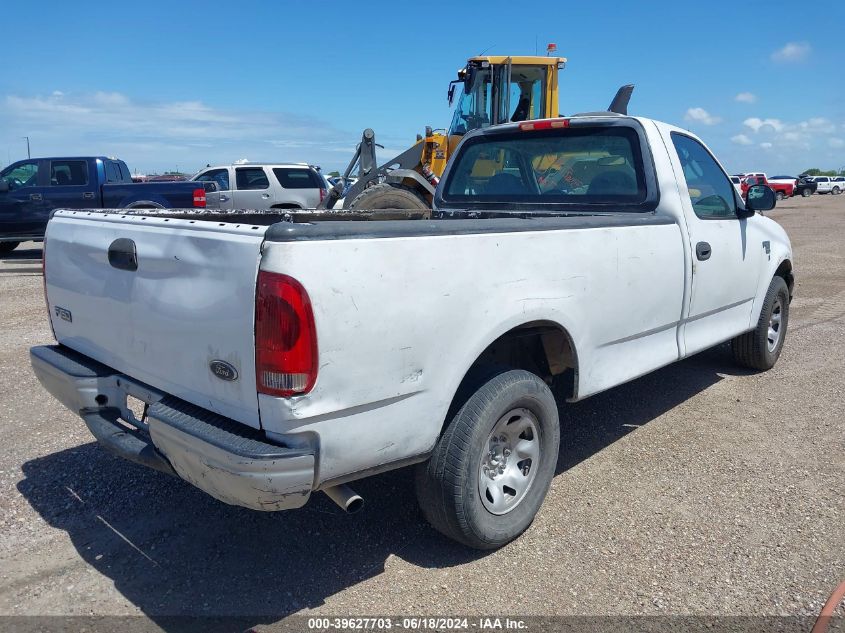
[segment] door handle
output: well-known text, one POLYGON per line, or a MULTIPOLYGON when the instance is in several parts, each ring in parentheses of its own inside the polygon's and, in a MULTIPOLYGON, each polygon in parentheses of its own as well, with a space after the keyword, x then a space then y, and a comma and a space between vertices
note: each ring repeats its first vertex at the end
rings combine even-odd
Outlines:
POLYGON ((704 261, 710 258, 712 251, 710 244, 702 241, 696 244, 696 256, 699 261, 704 261))
POLYGON ((221 202, 225 202, 229 200, 229 197, 225 195, 221 194, 219 197, 219 199, 221 202))
POLYGON ((264 199, 269 199, 270 197, 270 195, 268 194, 262 194, 261 198, 262 197, 264 199))
POLYGON ((30 200, 37 201, 41 201, 42 199, 42 195, 38 193, 37 193, 30 194, 30 200))
POLYGON ((83 199, 93 199, 94 197, 94 193, 92 192, 86 192, 82 194, 83 199))

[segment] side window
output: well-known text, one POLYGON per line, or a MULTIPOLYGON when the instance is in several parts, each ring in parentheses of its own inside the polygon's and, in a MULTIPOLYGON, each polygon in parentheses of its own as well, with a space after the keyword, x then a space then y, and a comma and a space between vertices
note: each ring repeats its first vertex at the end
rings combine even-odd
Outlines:
POLYGON ((229 174, 228 169, 225 168, 221 169, 214 169, 205 172, 196 178, 197 181, 204 182, 215 182, 220 191, 229 191, 230 187, 229 174))
POLYGON ((38 163, 33 161, 20 164, 10 169, 4 170, 1 175, 9 184, 9 189, 14 190, 26 187, 33 187, 37 186, 38 163))
POLYGON ((240 168, 236 169, 236 182, 238 190, 261 190, 269 188, 269 182, 263 168, 240 168))
POLYGON ((131 175, 128 168, 126 164, 122 162, 118 162, 123 182, 131 182, 131 175))
POLYGON ((88 163, 83 160, 55 160, 50 162, 50 185, 54 187, 71 187, 84 185, 88 185, 88 163))
POLYGON ((671 136, 680 160, 690 196, 693 209, 697 216, 704 219, 736 218, 736 207, 735 190, 727 176, 709 152, 697 141, 687 136, 673 132, 671 136))
POLYGON ((118 163, 114 161, 105 161, 106 177, 106 181, 110 183, 118 183, 123 180, 118 163))
POLYGON ((310 169, 298 168, 274 168, 273 171, 280 185, 287 189, 323 188, 325 186, 320 175, 310 169))

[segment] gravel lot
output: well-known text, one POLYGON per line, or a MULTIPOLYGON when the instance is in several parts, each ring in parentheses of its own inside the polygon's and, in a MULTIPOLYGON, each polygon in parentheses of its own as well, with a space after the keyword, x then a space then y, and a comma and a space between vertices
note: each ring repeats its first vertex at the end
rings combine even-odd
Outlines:
POLYGON ((408 470, 364 480, 356 487, 368 502, 363 513, 347 517, 321 494, 298 512, 263 514, 222 505, 185 483, 113 458, 96 446, 83 423, 42 390, 28 364, 28 347, 52 341, 43 303, 39 244, 27 244, 0 262, 0 427, 5 442, 0 457, 0 614, 143 614, 162 626, 166 615, 246 615, 249 624, 272 624, 289 614, 590 614, 815 615, 845 572, 845 196, 786 200, 770 215, 786 227, 794 243, 797 285, 786 346, 777 368, 762 375, 736 369, 724 345, 576 405, 561 405, 563 428, 558 472, 540 515, 525 536, 495 553, 479 554, 449 543, 427 526, 416 507, 408 470))

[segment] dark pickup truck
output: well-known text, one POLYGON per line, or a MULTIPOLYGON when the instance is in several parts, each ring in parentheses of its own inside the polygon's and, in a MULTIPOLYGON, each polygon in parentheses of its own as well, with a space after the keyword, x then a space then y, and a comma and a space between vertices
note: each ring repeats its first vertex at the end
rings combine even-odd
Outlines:
POLYGON ((185 208, 215 206, 215 193, 207 199, 206 192, 216 191, 214 183, 169 182, 133 183, 128 167, 123 161, 102 157, 54 157, 22 160, 8 166, 0 172, 0 256, 10 253, 22 241, 43 239, 48 219, 54 208, 185 208))

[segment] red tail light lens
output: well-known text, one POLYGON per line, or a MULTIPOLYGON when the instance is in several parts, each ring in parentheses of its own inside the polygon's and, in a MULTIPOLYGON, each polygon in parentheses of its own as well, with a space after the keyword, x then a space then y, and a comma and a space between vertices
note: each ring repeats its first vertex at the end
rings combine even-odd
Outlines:
POLYGON ((204 189, 200 188, 193 190, 193 207, 206 207, 206 193, 204 189))
POLYGON ((316 381, 318 365, 318 356, 316 331, 311 304, 307 293, 300 283, 289 276, 259 270, 257 289, 255 320, 257 389, 259 393, 284 397, 307 393, 312 389, 316 381))
POLYGON ((324 201, 327 195, 328 191, 324 188, 320 188, 320 202, 324 201))

